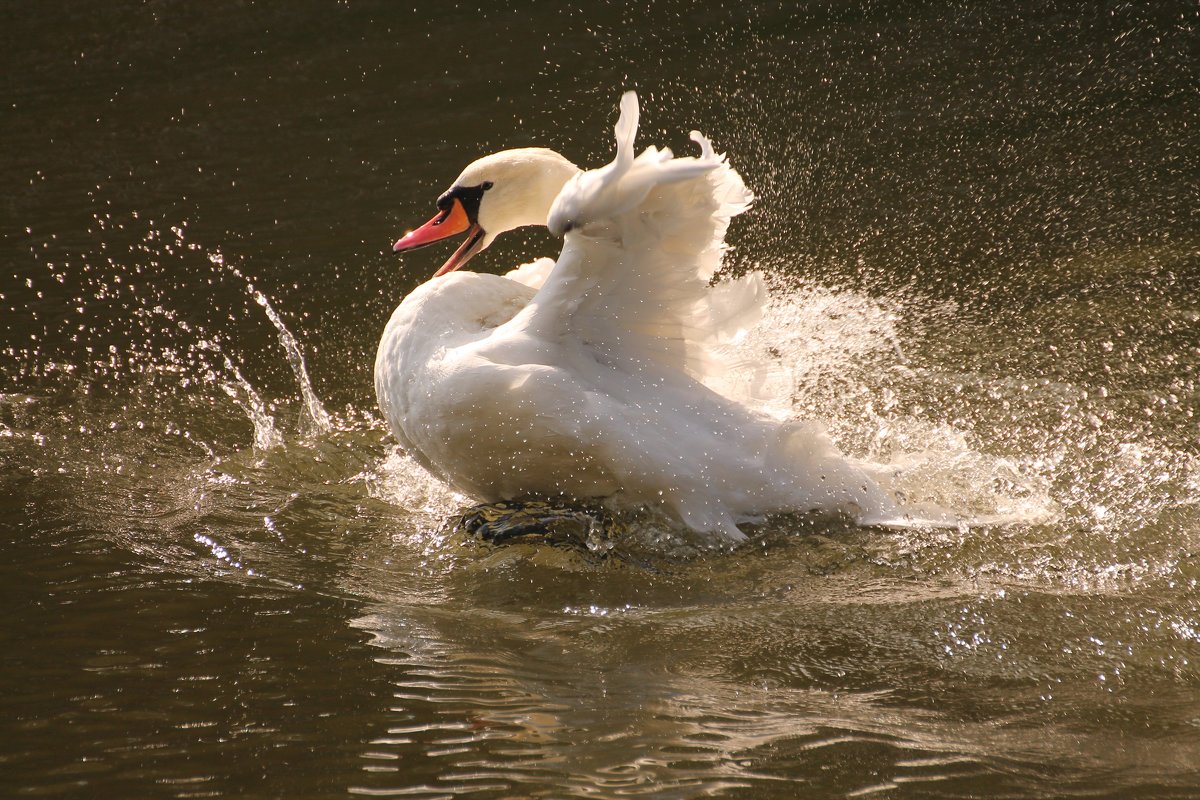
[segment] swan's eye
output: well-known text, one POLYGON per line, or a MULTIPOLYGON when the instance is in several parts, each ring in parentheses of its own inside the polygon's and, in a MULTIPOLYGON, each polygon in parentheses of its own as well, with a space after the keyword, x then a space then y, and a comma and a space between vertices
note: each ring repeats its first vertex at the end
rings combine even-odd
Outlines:
POLYGON ((486 181, 482 183, 480 188, 484 191, 490 190, 495 184, 491 181, 486 181))

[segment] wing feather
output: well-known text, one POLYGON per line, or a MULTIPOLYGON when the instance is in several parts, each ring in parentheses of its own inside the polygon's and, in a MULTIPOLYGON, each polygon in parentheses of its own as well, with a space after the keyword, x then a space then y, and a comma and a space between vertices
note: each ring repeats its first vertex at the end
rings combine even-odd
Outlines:
POLYGON ((701 150, 699 157, 675 157, 670 150, 650 147, 635 158, 632 154, 638 119, 636 95, 629 91, 622 97, 620 118, 615 127, 617 153, 611 164, 576 175, 557 196, 549 216, 550 230, 565 237, 564 252, 534 300, 530 322, 546 333, 575 337, 603 359, 625 358, 687 372, 700 381, 715 377, 727 370, 712 346, 759 321, 767 294, 759 274, 711 285, 726 252, 725 235, 732 217, 748 209, 754 199, 738 174, 699 132, 690 134, 701 150))

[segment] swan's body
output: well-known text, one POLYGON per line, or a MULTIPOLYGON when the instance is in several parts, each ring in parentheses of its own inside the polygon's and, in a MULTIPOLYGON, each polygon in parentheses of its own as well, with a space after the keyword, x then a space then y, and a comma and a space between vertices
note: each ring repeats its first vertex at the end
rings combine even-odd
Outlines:
POLYGON ((381 409, 399 443, 428 469, 465 492, 488 502, 533 494, 590 498, 617 495, 637 504, 663 504, 690 528, 741 540, 736 524, 774 511, 823 509, 848 512, 863 523, 901 524, 905 518, 891 497, 859 465, 840 454, 816 426, 773 419, 709 388, 705 383, 723 368, 710 347, 757 320, 766 294, 758 275, 710 287, 721 260, 728 221, 752 201, 738 174, 698 135, 700 158, 678 158, 652 147, 635 159, 632 147, 637 121, 636 98, 623 97, 616 160, 600 169, 584 173, 556 154, 542 150, 509 151, 474 162, 439 203, 441 215, 396 243, 399 251, 447 236, 438 226, 468 231, 468 239, 435 278, 414 290, 395 311, 380 343, 374 377, 381 409), (565 241, 557 262, 537 261, 505 277, 453 271, 505 229, 524 224, 546 224, 565 241))

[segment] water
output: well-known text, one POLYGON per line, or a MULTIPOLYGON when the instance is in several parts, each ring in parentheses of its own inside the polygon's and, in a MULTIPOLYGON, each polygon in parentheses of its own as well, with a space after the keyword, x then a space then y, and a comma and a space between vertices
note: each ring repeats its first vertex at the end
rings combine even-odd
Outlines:
MULTIPOLYGON (((220 253, 213 253, 208 258, 214 265, 225 267, 238 279, 246 282, 246 291, 263 310, 277 331, 280 345, 286 353, 287 360, 296 378, 303 405, 303 414, 300 419, 300 429, 315 434, 328 434, 333 426, 329 415, 314 392, 303 355, 297 342, 267 298, 236 268, 226 265, 220 253)), ((256 444, 263 446, 273 446, 279 443, 274 437, 266 437, 268 442, 261 442, 260 430, 268 427, 274 422, 263 413, 260 401, 251 406, 251 417, 256 429, 256 444)), ((252 389, 244 378, 239 381, 245 386, 252 399, 257 399, 252 389)), ((227 361, 226 366, 237 375, 235 367, 227 361)))
MULTIPOLYGON (((37 4, 5 15, 0 126, 0 505, 3 521, 0 779, 7 795, 65 797, 622 797, 1192 797, 1200 794, 1200 390, 1200 66, 1194 3, 741 5, 724 10, 674 1, 565 10, 303 2, 284 6, 37 4), (771 381, 795 388, 790 412, 822 420, 846 451, 894 465, 912 498, 960 506, 993 523, 957 530, 874 531, 809 516, 770 520, 737 551, 709 551, 647 515, 607 552, 476 543, 445 525, 466 504, 393 449, 371 396, 373 349, 391 308, 441 262, 441 252, 396 260, 386 252, 395 235, 430 216, 433 199, 471 158, 506 146, 548 145, 587 165, 604 160, 619 90, 640 90, 644 141, 687 150, 686 131, 699 127, 730 155, 760 199, 731 229, 731 269, 766 268, 778 303, 747 347, 770 343, 786 356, 771 381)), ((498 270, 553 250, 553 240, 537 232, 509 236, 473 264, 498 270)))

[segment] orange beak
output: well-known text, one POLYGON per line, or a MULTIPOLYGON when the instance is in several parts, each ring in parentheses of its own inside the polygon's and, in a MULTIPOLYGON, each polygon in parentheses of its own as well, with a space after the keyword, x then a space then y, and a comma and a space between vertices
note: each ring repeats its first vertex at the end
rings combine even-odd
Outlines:
POLYGON ((485 233, 477 223, 471 222, 459 198, 453 198, 451 206, 417 229, 409 232, 394 243, 393 251, 398 253, 419 248, 463 232, 468 232, 467 238, 436 273, 433 277, 438 277, 461 267, 473 256, 481 250, 485 233))

